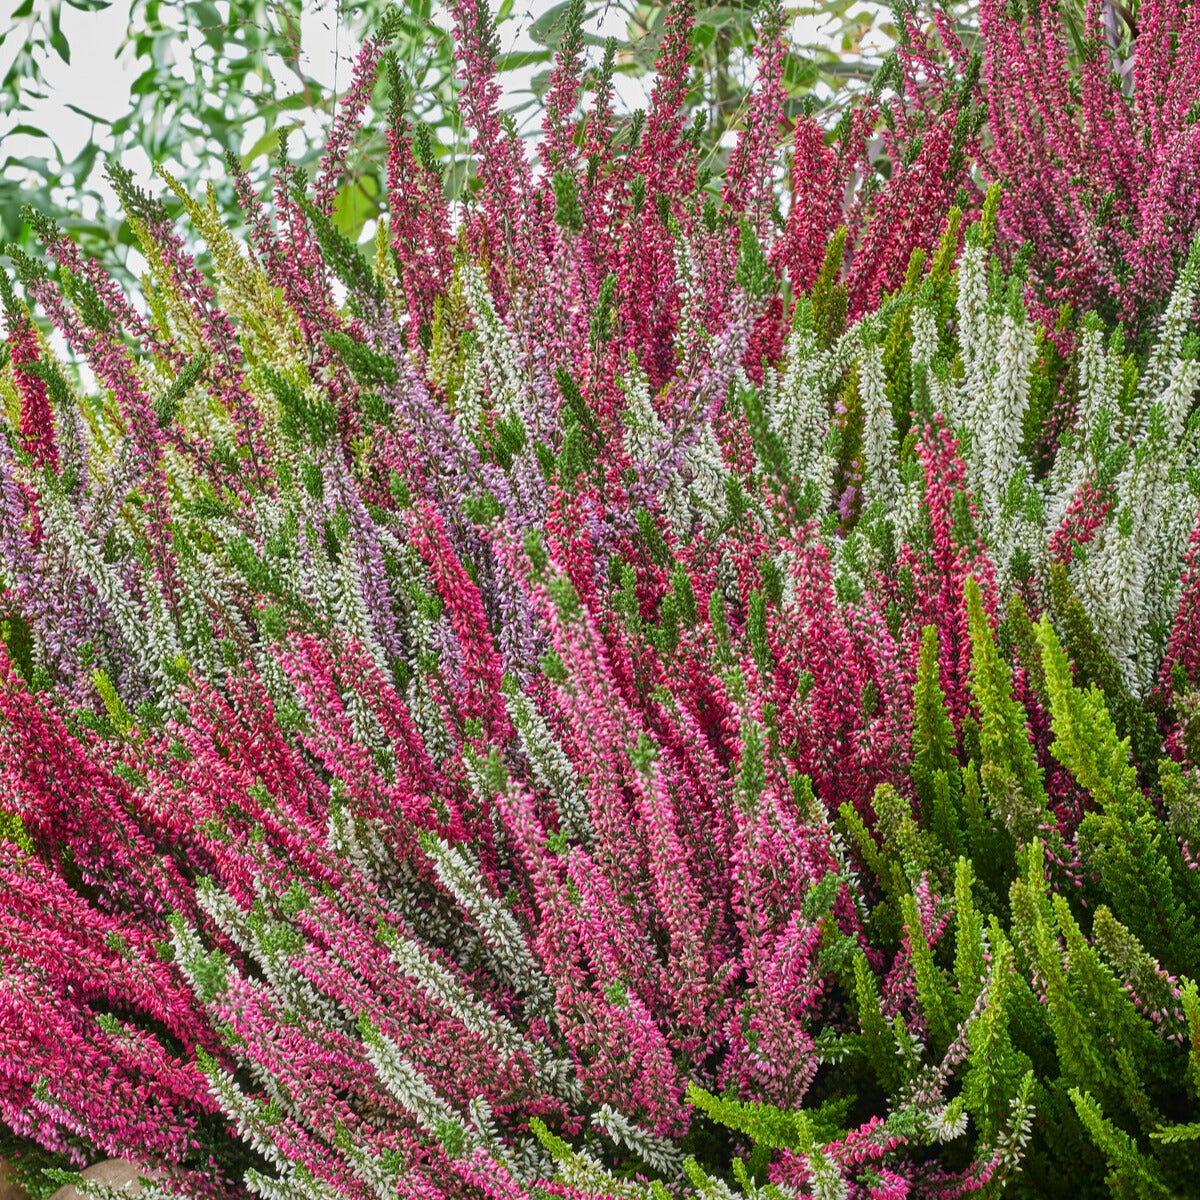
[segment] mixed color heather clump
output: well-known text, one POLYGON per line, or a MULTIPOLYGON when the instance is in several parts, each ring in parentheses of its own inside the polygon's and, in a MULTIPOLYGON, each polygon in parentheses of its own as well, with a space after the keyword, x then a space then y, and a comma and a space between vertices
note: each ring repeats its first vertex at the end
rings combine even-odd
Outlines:
POLYGON ((130 299, 55 226, 38 221, 45 254, 0 277, 6 343, 0 389, 0 1119, 9 1145, 69 1166, 124 1156, 154 1174, 143 1195, 372 1200, 642 1200, 1186 1194, 1200 1169, 1200 485, 1198 212, 1149 170, 1191 145, 1191 114, 1145 107, 1184 54, 1192 6, 1142 3, 1132 99, 1115 83, 1102 119, 1147 121, 1101 220, 1079 197, 1105 179, 1081 160, 1078 186, 1018 165, 1015 149, 1090 129, 1105 82, 1085 44, 1081 85, 1025 96, 1032 76, 1004 65, 1043 54, 1070 74, 1049 3, 1028 17, 985 3, 980 58, 909 17, 899 53, 833 136, 808 117, 794 127, 781 201, 782 12, 764 4, 755 94, 720 187, 707 178, 684 120, 691 10, 671 9, 650 110, 624 127, 614 118, 611 49, 583 102, 583 3, 573 3, 534 164, 500 113, 487 11, 459 0, 452 6, 478 185, 462 213, 449 212, 426 131, 410 127, 386 26, 364 48, 315 183, 281 160, 269 205, 231 159, 246 235, 165 175, 211 265, 202 270, 162 203, 111 169, 150 270, 130 299), (389 215, 368 255, 337 233, 332 200, 372 87, 390 87, 389 215), (1031 227, 1034 188, 1074 207, 1031 227))

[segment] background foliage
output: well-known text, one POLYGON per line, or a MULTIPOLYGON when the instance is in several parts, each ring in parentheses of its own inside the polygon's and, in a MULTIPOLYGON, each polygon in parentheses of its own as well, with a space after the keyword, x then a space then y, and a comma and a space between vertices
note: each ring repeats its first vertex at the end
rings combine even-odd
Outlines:
MULTIPOLYGON (((88 47, 72 46, 64 27, 64 8, 93 13, 109 7, 112 0, 19 0, 0 29, 0 50, 13 54, 0 84, 0 136, 26 134, 38 139, 38 152, 6 156, 0 176, 0 242, 31 246, 30 230, 20 214, 29 203, 53 218, 91 254, 111 266, 123 263, 135 239, 129 224, 105 201, 101 178, 106 154, 141 148, 153 164, 164 164, 193 192, 213 178, 222 210, 237 215, 231 190, 220 169, 226 151, 238 153, 257 186, 266 186, 279 134, 290 130, 289 155, 310 173, 318 158, 336 97, 311 74, 300 17, 315 7, 336 24, 344 58, 378 22, 385 0, 359 0, 345 6, 326 0, 131 0, 126 40, 139 65, 123 116, 107 121, 81 103, 67 106, 94 120, 95 137, 77 155, 65 157, 38 116, 38 101, 46 97, 46 65, 55 58, 69 63, 88 47), (180 47, 187 45, 193 72, 180 71, 180 47)), ((686 105, 692 119, 703 108, 703 140, 717 174, 746 107, 756 0, 697 4, 693 81, 686 105)), ((829 34, 817 45, 790 47, 784 75, 791 115, 814 102, 829 109, 831 123, 852 85, 863 85, 878 63, 862 47, 872 30, 895 33, 883 6, 837 0, 789 7, 792 18, 820 12, 829 34)), ((394 46, 409 79, 420 79, 410 102, 415 117, 429 125, 450 198, 460 196, 468 175, 464 130, 452 102, 455 84, 452 39, 434 20, 434 0, 413 0, 401 6, 403 18, 394 46)), ((527 97, 512 109, 517 116, 539 104, 549 85, 551 58, 561 39, 568 3, 532 5, 503 0, 496 15, 501 83, 510 89, 516 70, 535 68, 527 97), (525 28, 535 48, 504 52, 525 28)), ((356 239, 383 209, 385 149, 379 121, 367 121, 337 202, 341 230, 356 239)), ((658 51, 667 5, 621 0, 587 5, 589 28, 604 14, 618 9, 626 32, 617 40, 616 71, 634 79, 649 78, 658 51)), ((584 41, 597 61, 605 39, 585 32, 584 41)), ((964 28, 974 23, 974 0, 961 8, 964 28)), ((379 117, 387 101, 381 90, 375 102, 379 117)), ((349 78, 348 62, 342 61, 342 87, 349 78)))

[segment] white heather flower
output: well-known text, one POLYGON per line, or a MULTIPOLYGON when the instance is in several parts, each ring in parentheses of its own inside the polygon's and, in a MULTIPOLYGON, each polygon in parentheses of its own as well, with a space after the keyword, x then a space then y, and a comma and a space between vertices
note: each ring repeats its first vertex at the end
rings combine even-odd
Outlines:
POLYGON ((809 1173, 809 1179, 813 1200, 846 1200, 849 1193, 847 1184, 838 1166, 823 1154, 814 1153, 806 1156, 809 1173))
POLYGON ((1155 344, 1141 378, 1140 394, 1148 402, 1153 402, 1161 398, 1170 386, 1170 379, 1179 360, 1184 338, 1189 329, 1200 285, 1200 234, 1193 242, 1187 262, 1177 278, 1165 311, 1159 321, 1155 344))
POLYGON ((1079 389, 1075 422, 1077 431, 1085 439, 1094 428, 1096 419, 1102 411, 1113 412, 1117 410, 1123 374, 1120 356, 1108 352, 1104 347, 1101 329, 1088 327, 1082 334, 1079 350, 1079 389))
POLYGON ((1173 441, 1178 441, 1185 429, 1187 420, 1192 410, 1200 380, 1200 361, 1180 359, 1175 360, 1166 385, 1160 395, 1169 435, 1173 441))
POLYGON ((578 1090, 571 1077, 573 1069, 568 1060, 555 1059, 544 1044, 527 1041, 510 1021, 473 996, 448 969, 429 957, 422 947, 410 939, 397 935, 389 943, 391 957, 407 977, 414 979, 426 994, 472 1033, 485 1041, 508 1060, 522 1053, 531 1060, 542 1084, 562 1094, 575 1094, 578 1090))
POLYGON ((251 1169, 247 1170, 244 1175, 248 1188, 263 1200, 343 1200, 342 1193, 307 1172, 298 1172, 289 1161, 279 1179, 271 1179, 251 1169))
POLYGON ((359 1138, 347 1132, 345 1144, 339 1147, 355 1175, 369 1187, 378 1200, 396 1200, 399 1167, 388 1166, 381 1158, 364 1145, 359 1138))
POLYGON ((239 1136, 274 1167, 285 1174, 291 1165, 286 1156, 278 1147, 256 1101, 247 1096, 231 1075, 219 1066, 213 1065, 206 1073, 208 1090, 226 1117, 234 1126, 239 1136))
POLYGON ((84 533, 66 499, 56 491, 48 489, 41 495, 43 531, 46 537, 61 547, 69 564, 93 585, 99 597, 116 622, 123 638, 133 653, 140 669, 150 678, 157 678, 164 657, 156 636, 159 631, 157 624, 147 625, 144 616, 131 599, 123 582, 84 533))
POLYGON ((990 364, 994 359, 989 317, 986 310, 988 297, 987 276, 987 252, 981 247, 969 244, 963 250, 959 263, 957 300, 958 338, 961 347, 964 367, 963 396, 968 405, 982 400, 987 391, 987 375, 990 364))
POLYGON ((1167 486, 1166 498, 1160 508, 1157 525, 1151 532, 1149 538, 1146 596, 1144 602, 1143 630, 1154 628, 1168 628, 1174 616, 1182 583, 1179 565, 1185 556, 1191 532, 1200 516, 1197 499, 1184 479, 1174 478, 1167 486))
POLYGON ((864 418, 863 440, 864 470, 863 487, 865 505, 879 498, 891 507, 899 497, 900 485, 896 466, 897 454, 897 434, 890 402, 886 390, 883 366, 882 348, 873 341, 863 346, 860 359, 859 388, 864 418))
POLYGON ((605 1131, 614 1141, 636 1154, 653 1169, 664 1175, 675 1176, 679 1174, 682 1164, 682 1156, 672 1142, 643 1129, 605 1102, 591 1118, 593 1124, 605 1131))
POLYGON ((477 866, 468 859, 465 846, 452 846, 440 837, 429 841, 429 856, 439 879, 470 916, 513 986, 531 997, 540 1010, 547 1013, 551 1010, 553 989, 532 954, 516 920, 500 900, 489 894, 477 866))
POLYGON ((780 381, 775 405, 768 413, 774 429, 782 438, 798 481, 817 480, 822 486, 822 495, 828 495, 832 478, 832 463, 827 461, 825 449, 829 426, 829 418, 822 385, 824 355, 820 351, 805 308, 800 308, 785 346, 786 369, 780 381))
POLYGON ((674 238, 673 243, 673 255, 676 291, 680 301, 679 325, 678 329, 679 343, 685 346, 692 346, 697 340, 708 341, 708 334, 704 326, 702 308, 704 299, 702 290, 697 283, 697 267, 690 242, 683 238, 674 238))
MULTIPOLYGON (((571 1149, 562 1157, 555 1157, 554 1164, 555 1177, 567 1186, 582 1194, 592 1194, 618 1200, 644 1200, 647 1194, 643 1185, 619 1180, 595 1158, 585 1150, 571 1149)), ((727 1189, 721 1193, 698 1192, 698 1200, 709 1200, 710 1196, 718 1200, 739 1200, 727 1189)))
POLYGON ((535 781, 548 792, 554 801, 565 835, 588 844, 592 837, 586 793, 576 770, 535 705, 515 685, 504 693, 507 712, 518 732, 523 750, 530 763, 535 781))
POLYGON ((968 1123, 968 1113, 960 1101, 956 1100, 933 1112, 925 1115, 926 1127, 930 1135, 939 1142, 953 1141, 965 1133, 968 1123))
POLYGON ((937 313, 927 305, 917 305, 912 312, 912 340, 911 361, 915 364, 919 362, 931 365, 939 349, 939 336, 937 326, 937 313))
MULTIPOLYGON (((491 1108, 486 1099, 480 1095, 468 1102, 468 1117, 471 1125, 492 1161, 501 1164, 516 1178, 522 1179, 522 1169, 509 1146, 502 1139, 494 1121, 491 1108)), ((523 1182, 534 1182, 531 1178, 523 1182)))
POLYGON ((727 511, 726 479, 729 473, 710 422, 706 421, 695 444, 688 448, 686 460, 691 476, 690 497, 693 506, 697 511, 706 530, 710 530, 724 521, 727 511))
POLYGON ((481 352, 482 365, 496 410, 504 417, 518 416, 522 410, 522 399, 528 385, 522 375, 511 335, 496 312, 489 287, 480 269, 471 263, 461 268, 465 299, 471 312, 481 352))
POLYGON ((935 365, 927 375, 932 409, 935 413, 940 413, 948 427, 956 428, 960 420, 960 408, 959 395, 944 362, 935 365))
POLYGON ((900 484, 899 492, 893 513, 898 538, 907 539, 919 524, 924 493, 924 482, 917 464, 913 464, 914 470, 911 477, 903 479, 900 484))
POLYGON ((1036 341, 1033 328, 1028 322, 1015 320, 1011 314, 1003 313, 996 324, 996 357, 990 381, 990 405, 973 431, 974 458, 978 464, 983 496, 991 513, 998 513, 1003 494, 1017 462, 1022 438, 1022 425, 1030 396, 1030 371, 1036 357, 1036 341))
POLYGON ((1118 515, 1116 526, 1107 526, 1097 551, 1087 559, 1087 574, 1092 602, 1089 606, 1095 619, 1097 612, 1102 618, 1096 625, 1107 648, 1117 661, 1126 685, 1136 695, 1142 694, 1136 660, 1138 624, 1144 587, 1146 560, 1145 551, 1135 534, 1135 517, 1126 507, 1118 515))
POLYGON ((626 398, 626 405, 622 415, 624 430, 624 444, 627 454, 636 462, 651 462, 660 446, 667 438, 666 431, 653 407, 648 380, 636 362, 631 359, 629 373, 618 381, 626 398))
POLYGON ((413 1116, 426 1132, 438 1136, 445 1128, 456 1128, 461 1133, 464 1147, 469 1151, 478 1144, 478 1139, 462 1120, 436 1092, 420 1070, 400 1052, 399 1047, 372 1025, 363 1032, 363 1047, 367 1058, 380 1082, 392 1097, 413 1116))

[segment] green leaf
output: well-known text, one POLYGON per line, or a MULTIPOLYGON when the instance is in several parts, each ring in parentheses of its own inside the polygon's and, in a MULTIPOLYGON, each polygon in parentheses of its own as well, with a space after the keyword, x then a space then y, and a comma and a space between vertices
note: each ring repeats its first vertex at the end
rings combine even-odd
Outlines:
POLYGON ((555 46, 568 27, 566 18, 571 7, 571 0, 560 0, 560 2, 551 6, 532 22, 527 32, 530 39, 545 46, 555 46))
POLYGON ((89 111, 73 103, 66 103, 65 107, 74 112, 97 124, 104 125, 109 125, 112 123, 107 119, 89 111))
POLYGON ((60 27, 61 15, 61 7, 57 1, 51 5, 50 13, 48 35, 49 42, 62 61, 69 65, 70 61, 70 46, 60 27))
POLYGON ((514 50, 501 55, 497 60, 497 70, 501 72, 524 69, 528 67, 551 61, 551 53, 547 50, 514 50))

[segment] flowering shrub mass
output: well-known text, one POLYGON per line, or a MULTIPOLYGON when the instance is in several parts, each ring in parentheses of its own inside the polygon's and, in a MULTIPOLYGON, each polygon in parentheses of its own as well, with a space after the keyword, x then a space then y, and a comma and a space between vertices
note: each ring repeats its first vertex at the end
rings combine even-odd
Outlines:
POLYGON ((314 184, 280 159, 270 208, 231 159, 248 234, 165 177, 208 253, 202 271, 161 203, 111 170, 150 267, 137 305, 43 220, 44 259, 12 255, 19 287, 0 276, 7 343, 0 383, 0 1113, 9 1154, 40 1148, 60 1167, 121 1155, 154 1174, 145 1196, 458 1200, 1022 1196, 1179 1196, 1200 1172, 1200 435, 1193 109, 1155 90, 1197 46, 1194 5, 1142 2, 1131 99, 1083 45, 1081 82, 1029 99, 1032 75, 1006 67, 1061 46, 1051 3, 1028 16, 985 2, 980 59, 909 21, 897 55, 831 138, 807 116, 794 129, 786 213, 773 186, 783 112, 781 10, 764 4, 755 96, 720 189, 706 178, 679 113, 688 85, 689 7, 672 8, 650 109, 617 136, 609 52, 580 118, 583 3, 574 3, 551 83, 536 170, 500 113, 487 11, 454 0, 463 114, 475 131, 476 193, 461 214, 447 211, 427 132, 409 127, 387 27, 365 45, 314 184), (391 88, 388 219, 367 256, 339 235, 332 203, 355 128, 375 84, 391 88), (1090 157, 1061 188, 1037 156, 1100 118, 1131 135, 1109 200, 1090 157), (55 357, 34 314, 54 325, 95 385, 55 357))

